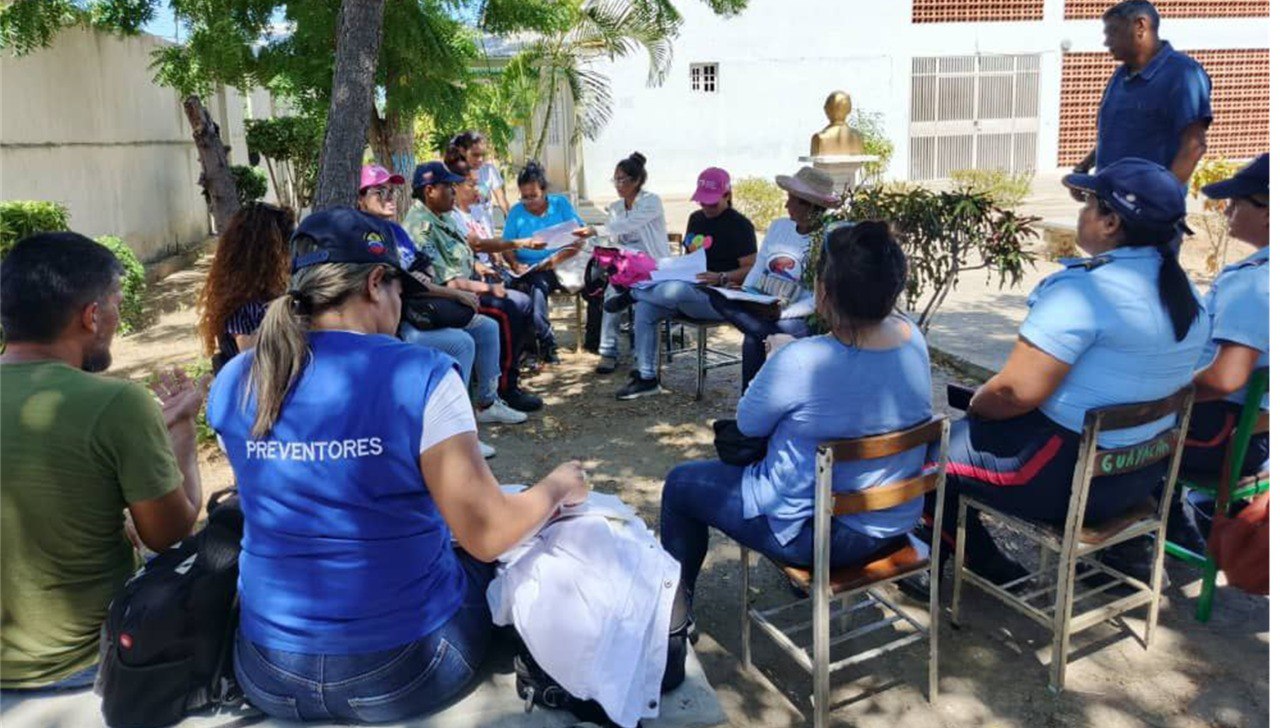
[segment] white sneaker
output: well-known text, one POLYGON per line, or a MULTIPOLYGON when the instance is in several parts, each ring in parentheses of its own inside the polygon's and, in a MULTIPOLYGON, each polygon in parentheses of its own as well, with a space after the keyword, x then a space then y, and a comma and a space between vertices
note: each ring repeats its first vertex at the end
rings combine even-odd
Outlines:
POLYGON ((479 441, 479 448, 482 455, 486 460, 495 456, 496 456, 497 452, 495 448, 482 441, 479 441))
POLYGON ((496 398, 490 406, 477 413, 477 422, 487 424, 517 424, 525 422, 528 418, 527 414, 513 409, 500 398, 496 398))

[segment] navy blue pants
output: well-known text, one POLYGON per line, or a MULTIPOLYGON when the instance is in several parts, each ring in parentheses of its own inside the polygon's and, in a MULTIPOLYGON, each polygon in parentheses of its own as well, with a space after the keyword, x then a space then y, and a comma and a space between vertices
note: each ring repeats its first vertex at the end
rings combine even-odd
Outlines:
MULTIPOLYGON (((1201 474, 1215 481, 1228 454, 1232 430, 1238 421, 1242 407, 1236 403, 1221 400, 1199 403, 1194 406, 1181 461, 1181 472, 1201 474)), ((1253 474, 1269 468, 1269 445, 1267 433, 1261 433, 1252 437, 1246 450, 1243 474, 1253 474)))
MULTIPOLYGON (((953 424, 950 437, 944 527, 944 536, 954 535, 959 495, 968 495, 1006 513, 1026 519, 1062 526, 1066 519, 1080 439, 1078 434, 1055 423, 1036 409, 1026 415, 1006 420, 989 420, 968 416, 953 424)), ((1160 461, 1140 470, 1115 476, 1094 477, 1086 507, 1085 524, 1099 523, 1118 516, 1159 490, 1168 466, 1167 461, 1160 461)))
POLYGON ((812 333, 805 318, 770 319, 759 315, 753 307, 715 295, 710 295, 707 300, 717 312, 744 334, 742 346, 742 389, 744 393, 750 382, 763 366, 766 359, 765 340, 768 336, 783 333, 799 338, 807 337, 812 333))
POLYGON ((552 269, 528 274, 518 279, 513 279, 512 285, 529 296, 532 302, 534 332, 538 343, 544 351, 555 347, 555 339, 549 316, 549 298, 552 292, 560 287, 556 274, 552 269))
POLYGON ((499 388, 500 395, 518 386, 520 358, 528 335, 532 334, 534 312, 532 299, 528 294, 512 289, 507 289, 506 296, 501 298, 487 294, 479 294, 480 308, 479 313, 494 319, 498 322, 501 365, 499 388))

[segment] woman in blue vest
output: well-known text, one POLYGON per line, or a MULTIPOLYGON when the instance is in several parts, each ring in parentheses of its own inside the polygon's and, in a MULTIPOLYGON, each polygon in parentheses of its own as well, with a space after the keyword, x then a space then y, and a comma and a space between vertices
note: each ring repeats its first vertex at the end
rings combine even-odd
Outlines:
POLYGON ((403 290, 422 288, 421 281, 403 272, 390 223, 349 208, 333 208, 306 217, 293 236, 294 262, 288 293, 270 304, 255 349, 232 360, 214 382, 207 413, 235 473, 246 521, 240 561, 241 620, 234 653, 235 673, 249 701, 271 717, 294 720, 379 722, 403 720, 444 705, 467 687, 488 646, 492 622, 484 595, 492 560, 527 536, 560 505, 582 501, 586 491, 580 464, 566 463, 520 495, 502 492, 479 452, 474 417, 455 362, 440 352, 395 340, 403 290))
MULTIPOLYGON (((1170 246, 1184 223, 1185 209, 1181 183, 1166 169, 1146 160, 1126 157, 1092 175, 1071 174, 1064 181, 1087 199, 1077 223, 1078 244, 1087 257, 1064 260, 1066 268, 1044 279, 1028 298, 1029 312, 1004 368, 974 393, 966 416, 952 428, 944 534, 952 535, 958 496, 965 493, 1018 517, 1059 524, 1065 520, 1081 431, 1088 409, 1162 399, 1191 382, 1197 358, 1208 340, 1209 324, 1199 299, 1170 246)), ((1086 524, 1114 518, 1151 495, 1168 463, 1158 462, 1132 473, 1095 479, 1086 508, 1086 524)), ((966 565, 998 584, 1026 573, 1001 554, 972 511, 967 526, 966 565)), ((1101 433, 1100 446, 1107 450, 1146 441, 1168 425, 1158 424, 1101 433)))

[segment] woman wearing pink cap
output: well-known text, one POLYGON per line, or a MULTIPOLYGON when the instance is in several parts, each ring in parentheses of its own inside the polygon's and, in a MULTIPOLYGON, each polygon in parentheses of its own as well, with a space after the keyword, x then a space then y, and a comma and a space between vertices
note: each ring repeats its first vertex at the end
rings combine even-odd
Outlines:
MULTIPOLYGON (((750 220, 733 208, 730 174, 723 169, 712 167, 699 174, 692 200, 701 206, 688 219, 684 240, 684 250, 706 249, 708 272, 697 276, 701 283, 720 286, 741 284, 755 260, 757 247, 754 227, 750 220)), ((627 385, 618 390, 616 397, 622 401, 658 393, 658 322, 678 314, 695 319, 722 320, 722 316, 711 306, 706 292, 693 283, 681 281, 665 281, 655 284, 635 287, 613 299, 608 306, 621 310, 633 300, 636 366, 627 385)))
MULTIPOLYGON (((500 371, 499 352, 500 348, 499 327, 493 319, 480 315, 472 315, 466 324, 425 329, 416 327, 407 321, 402 322, 399 329, 399 337, 409 343, 435 348, 453 357, 459 364, 465 384, 469 386, 474 366, 478 382, 475 396, 478 422, 490 424, 518 424, 527 420, 527 415, 509 408, 496 394, 500 371)), ((361 184, 357 205, 360 210, 395 223, 396 207, 394 186, 403 184, 405 178, 390 173, 380 165, 365 165, 361 172, 361 184)), ((472 293, 431 283, 427 283, 428 295, 435 298, 456 302, 455 309, 468 309, 474 313, 479 307, 478 298, 472 293)), ((403 258, 411 260, 418 254, 406 231, 396 223, 394 227, 403 258)), ((492 457, 497 450, 481 441, 480 448, 485 457, 492 457)))

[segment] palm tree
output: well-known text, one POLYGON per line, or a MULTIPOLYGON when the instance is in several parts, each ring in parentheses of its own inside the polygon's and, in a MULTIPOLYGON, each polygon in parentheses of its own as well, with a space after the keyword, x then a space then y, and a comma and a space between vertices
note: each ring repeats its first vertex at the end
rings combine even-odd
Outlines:
POLYGON ((560 90, 567 90, 573 103, 575 116, 573 140, 577 141, 582 135, 594 139, 612 117, 613 101, 608 77, 594 67, 598 62, 615 60, 641 50, 647 53, 649 61, 648 85, 661 85, 670 68, 673 43, 683 19, 668 0, 585 0, 575 11, 573 22, 563 31, 541 36, 527 45, 510 61, 504 74, 504 84, 511 98, 526 113, 517 115, 530 120, 539 112, 542 117, 531 158, 538 158, 544 149, 556 97, 560 90))

